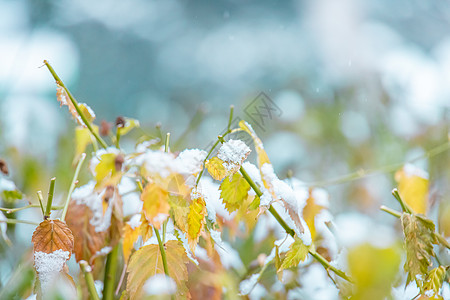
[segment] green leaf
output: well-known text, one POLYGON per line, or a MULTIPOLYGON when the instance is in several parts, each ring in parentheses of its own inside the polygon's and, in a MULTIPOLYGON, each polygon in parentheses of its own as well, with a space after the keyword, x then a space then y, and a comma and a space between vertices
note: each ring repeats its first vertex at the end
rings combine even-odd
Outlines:
POLYGON ((230 181, 229 177, 224 180, 220 186, 221 193, 221 197, 224 203, 227 210, 231 213, 239 208, 247 197, 250 186, 240 173, 235 173, 230 181))
POLYGON ((431 291, 431 289, 434 293, 434 295, 438 295, 439 291, 442 286, 446 271, 446 267, 444 266, 440 266, 438 267, 433 269, 429 271, 426 278, 426 282, 424 284, 424 290, 427 291, 431 291))
POLYGON ((227 171, 222 160, 217 157, 214 157, 206 161, 205 166, 211 176, 212 177, 216 180, 222 180, 227 175, 227 171))
POLYGON ((14 190, 4 190, 2 193, 2 199, 6 202, 12 202, 23 198, 23 196, 22 192, 16 189, 14 190))
POLYGON ((299 238, 296 238, 294 242, 290 247, 290 250, 287 252, 285 257, 282 263, 281 268, 284 269, 296 266, 302 261, 303 261, 307 258, 308 250, 309 252, 309 247, 304 244, 299 238))
POLYGON ((194 254, 195 252, 195 248, 205 223, 205 217, 207 213, 206 204, 204 198, 200 196, 196 199, 193 199, 189 209, 188 220, 188 241, 191 249, 194 254))
POLYGON ((423 287, 423 281, 418 279, 417 275, 422 275, 423 279, 428 273, 428 267, 432 265, 431 257, 434 256, 433 245, 437 243, 434 233, 435 229, 434 223, 430 220, 423 216, 403 213, 401 219, 405 240, 407 259, 404 266, 405 271, 408 272, 407 284, 413 280, 415 280, 418 287, 422 289, 423 287))

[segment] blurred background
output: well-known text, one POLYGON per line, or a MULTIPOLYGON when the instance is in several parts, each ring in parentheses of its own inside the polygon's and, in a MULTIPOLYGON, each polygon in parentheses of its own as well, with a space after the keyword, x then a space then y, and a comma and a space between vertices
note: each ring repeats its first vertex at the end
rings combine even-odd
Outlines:
MULTIPOLYGON (((46 68, 40 68, 44 59, 48 59, 78 101, 88 103, 97 115, 97 125, 102 119, 112 123, 118 115, 139 119, 144 130, 152 134, 159 123, 163 133, 171 132, 172 152, 188 148, 206 148, 227 125, 230 104, 235 104, 235 116, 250 122, 262 140, 276 171, 284 179, 290 171, 302 181, 327 187, 333 212, 352 211, 363 212, 374 218, 384 218, 377 208, 382 204, 395 205, 390 192, 395 184, 392 168, 383 169, 377 175, 365 177, 363 171, 393 165, 426 155, 427 151, 448 141, 450 110, 450 7, 446 1, 359 1, 355 0, 281 1, 107 1, 67 0, 14 1, 0 0, 0 155, 10 166, 10 176, 21 190, 33 198, 37 189, 47 190, 49 177, 58 176, 57 189, 67 190, 72 174, 74 123, 66 108, 60 109, 56 99, 54 81, 46 68), (362 178, 335 183, 333 179, 358 171, 362 178)), ((438 202, 449 202, 449 151, 413 163, 430 173, 430 197, 438 202)), ((386 222, 396 223, 393 217, 386 216, 386 222)))

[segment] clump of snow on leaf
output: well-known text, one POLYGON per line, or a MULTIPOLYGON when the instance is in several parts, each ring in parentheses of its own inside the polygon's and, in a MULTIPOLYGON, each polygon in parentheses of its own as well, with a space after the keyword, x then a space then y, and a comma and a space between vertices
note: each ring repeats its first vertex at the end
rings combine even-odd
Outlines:
POLYGON ((260 198, 260 206, 270 206, 272 201, 272 197, 270 193, 266 190, 260 198))
POLYGON ((240 283, 239 287, 241 295, 246 295, 250 294, 250 293, 256 285, 260 275, 259 273, 255 274, 252 274, 250 278, 244 280, 240 283))
MULTIPOLYGON (((110 225, 113 205, 110 202, 110 204, 103 215, 103 201, 102 197, 105 192, 105 190, 99 193, 100 192, 95 191, 95 181, 91 181, 85 185, 75 189, 72 194, 72 198, 77 204, 81 205, 85 205, 91 209, 92 213, 92 217, 90 220, 90 224, 95 227, 96 232, 104 231, 108 229, 110 225)), ((114 198, 109 201, 115 201, 115 196, 114 198)))
POLYGON ((247 173, 254 182, 262 188, 264 187, 261 177, 261 174, 258 168, 253 164, 249 162, 244 162, 242 165, 242 166, 247 173))
POLYGON ((136 214, 131 217, 131 218, 127 223, 133 230, 139 227, 141 224, 142 223, 140 219, 141 219, 141 215, 140 214, 136 214))
POLYGON ((409 163, 404 165, 403 170, 407 176, 417 176, 425 179, 429 179, 429 174, 425 171, 420 168, 415 166, 416 165, 410 164, 409 163))
POLYGON ((202 170, 203 166, 203 162, 207 155, 205 151, 197 149, 187 149, 182 151, 175 160, 176 165, 177 163, 178 172, 182 174, 194 174, 198 173, 202 170))
POLYGON ((251 151, 249 147, 245 143, 240 140, 233 140, 231 139, 222 145, 218 152, 217 157, 222 160, 227 171, 231 173, 235 173, 241 166, 246 158, 247 158, 251 151))
POLYGON ((59 249, 51 253, 39 252, 34 252, 34 261, 36 270, 38 274, 39 279, 41 283, 41 288, 44 290, 50 287, 56 277, 63 268, 65 263, 70 257, 70 252, 59 249))
POLYGON ((177 290, 176 284, 174 280, 170 277, 165 275, 166 274, 156 274, 148 279, 145 283, 143 288, 146 294, 149 295, 162 295, 160 294, 170 295, 174 294, 177 290))

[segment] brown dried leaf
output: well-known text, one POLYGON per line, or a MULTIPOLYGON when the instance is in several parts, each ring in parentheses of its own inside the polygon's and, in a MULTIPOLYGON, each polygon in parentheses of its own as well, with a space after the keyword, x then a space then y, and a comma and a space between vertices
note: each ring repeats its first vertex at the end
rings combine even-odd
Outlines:
POLYGON ((74 250, 76 261, 85 260, 89 262, 94 254, 106 246, 106 232, 96 232, 95 227, 89 223, 92 216, 92 212, 90 208, 83 204, 77 204, 76 201, 71 201, 69 205, 66 221, 69 227, 73 232, 75 237, 74 250))
POLYGON ((65 223, 59 220, 54 220, 48 219, 41 222, 34 232, 32 237, 32 241, 34 245, 34 252, 40 252, 51 253, 55 251, 60 249, 64 251, 72 252, 74 248, 74 237, 71 230, 69 228, 65 223))

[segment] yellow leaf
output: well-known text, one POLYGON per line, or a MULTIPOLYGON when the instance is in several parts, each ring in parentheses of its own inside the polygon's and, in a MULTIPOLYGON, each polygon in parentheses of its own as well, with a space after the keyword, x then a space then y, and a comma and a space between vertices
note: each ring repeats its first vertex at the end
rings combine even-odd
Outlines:
POLYGON ((138 120, 130 118, 124 118, 125 122, 124 126, 116 128, 120 136, 121 134, 121 136, 126 134, 134 128, 136 128, 140 126, 140 124, 138 120))
POLYGON ((270 161, 264 149, 262 142, 256 134, 250 124, 243 120, 242 119, 239 123, 240 128, 249 134, 252 138, 254 142, 255 149, 257 153, 258 168, 259 167, 260 168, 266 163, 270 164, 270 161))
POLYGON ((197 243, 200 235, 205 223, 205 217, 207 213, 206 204, 204 198, 198 194, 198 198, 192 200, 192 202, 189 208, 188 221, 188 241, 191 249, 194 254, 197 243))
POLYGON ((139 236, 140 231, 140 227, 132 228, 130 224, 126 223, 124 227, 123 248, 124 259, 126 263, 127 262, 133 248, 134 248, 134 244, 137 240, 139 236))
MULTIPOLYGON (((81 126, 77 126, 75 130, 76 153, 76 157, 77 156, 81 155, 81 153, 85 152, 86 147, 91 144, 95 141, 95 139, 91 134, 88 128, 83 127, 81 126)), ((93 128, 96 133, 98 133, 99 129, 97 125, 92 125, 93 128)))
POLYGON ((120 181, 121 175, 121 170, 116 168, 116 159, 122 154, 108 153, 104 153, 99 158, 99 162, 95 168, 95 178, 97 182, 96 186, 115 185, 120 181))
POLYGON ((205 165, 210 175, 216 180, 222 180, 227 175, 227 171, 223 164, 224 162, 220 159, 218 157, 214 157, 208 160, 207 160, 205 165))
POLYGON ((426 214, 428 200, 429 182, 427 178, 427 174, 423 171, 414 166, 410 165, 405 165, 402 169, 396 172, 395 178, 398 183, 398 190, 400 195, 405 202, 412 208, 415 213, 426 214))
MULTIPOLYGON (((157 274, 164 274, 164 269, 161 254, 159 250, 159 246, 151 244, 141 248, 131 255, 127 270, 128 274, 127 281, 127 285, 126 289, 131 300, 138 299, 142 299, 145 294, 142 289, 146 281, 151 277, 157 274)), ((184 248, 180 242, 171 240, 164 244, 165 248, 168 271, 169 275, 176 282, 178 290, 176 295, 181 298, 186 298, 187 291, 186 282, 188 278, 187 268, 186 265, 189 261, 184 248)))
POLYGON ((309 190, 309 197, 307 198, 305 207, 303 209, 303 217, 310 230, 311 234, 312 241, 315 241, 316 235, 317 235, 315 225, 315 218, 322 210, 326 208, 326 207, 316 204, 313 195, 313 190, 309 190))
POLYGON ((297 266, 300 262, 300 261, 304 261, 307 257, 309 249, 309 247, 304 244, 299 238, 296 238, 294 242, 290 247, 290 250, 287 252, 285 257, 281 265, 281 268, 284 269, 297 266))
POLYGON ((143 202, 143 211, 147 220, 154 226, 159 230, 161 225, 165 220, 169 214, 170 207, 168 201, 168 192, 157 185, 153 183, 148 183, 145 188, 141 195, 141 199, 143 202))
POLYGON ((355 285, 354 293, 351 299, 360 300, 372 300, 385 299, 391 293, 391 286, 395 281, 399 270, 399 266, 401 258, 399 251, 395 248, 378 248, 368 244, 363 244, 351 249, 350 248, 347 258, 350 273, 355 285))
POLYGON ((80 109, 80 110, 85 117, 88 122, 90 123, 94 120, 96 116, 93 110, 85 103, 79 103, 78 105, 80 109))
POLYGON ((151 225, 145 217, 145 215, 143 211, 141 213, 141 220, 140 218, 141 224, 139 228, 139 235, 141 236, 144 243, 150 238, 152 237, 153 233, 153 229, 151 225))
POLYGON ((170 195, 169 198, 169 203, 171 207, 171 216, 172 216, 176 226, 181 230, 186 233, 188 232, 188 216, 190 211, 189 204, 184 197, 172 195, 170 195))
POLYGON ((241 206, 243 202, 247 197, 250 186, 240 173, 235 173, 232 178, 233 179, 227 178, 225 179, 220 186, 221 194, 221 198, 222 198, 226 208, 230 213, 236 210, 241 206))

